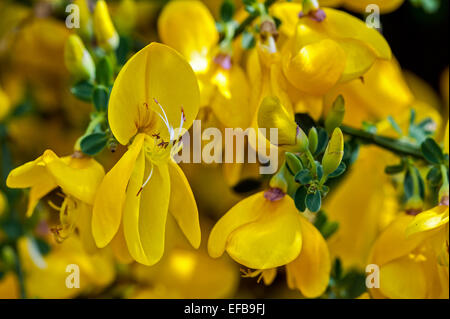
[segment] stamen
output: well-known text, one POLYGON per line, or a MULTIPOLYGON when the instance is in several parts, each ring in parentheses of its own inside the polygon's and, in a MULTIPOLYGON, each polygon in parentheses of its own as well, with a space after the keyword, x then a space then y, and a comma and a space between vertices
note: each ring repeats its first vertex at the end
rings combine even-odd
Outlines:
POLYGON ((170 132, 170 127, 168 119, 163 107, 162 106, 158 101, 156 98, 153 98, 154 101, 160 108, 161 109, 164 116, 164 119, 163 116, 159 113, 157 111, 157 113, 163 121, 164 122, 166 126, 169 130, 170 132))
POLYGON ((143 189, 147 184, 151 178, 153 173, 153 165, 152 163, 152 167, 148 177, 141 187, 136 195, 136 196, 140 196, 139 195, 142 191, 143 189))
POLYGON ((51 201, 49 199, 48 202, 47 202, 49 206, 57 211, 60 211, 61 209, 62 208, 58 206, 51 201))

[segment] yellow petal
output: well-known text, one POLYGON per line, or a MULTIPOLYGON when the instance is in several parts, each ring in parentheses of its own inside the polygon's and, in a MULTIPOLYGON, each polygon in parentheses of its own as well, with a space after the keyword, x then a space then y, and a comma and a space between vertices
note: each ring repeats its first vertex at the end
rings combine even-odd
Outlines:
POLYGON ((99 187, 94 203, 93 209, 92 228, 94 238, 98 247, 103 248, 109 243, 116 233, 119 227, 121 219, 123 206, 125 199, 126 188, 134 167, 136 159, 142 147, 144 139, 144 134, 136 136, 135 140, 129 149, 109 172, 105 176, 99 187))
POLYGON ((191 65, 195 72, 203 72, 208 69, 209 59, 208 54, 211 48, 217 44, 219 38, 214 19, 205 5, 199 1, 172 1, 165 6, 158 20, 158 32, 162 42, 174 48, 184 55, 191 65))
POLYGON ((378 58, 389 60, 392 55, 391 50, 387 42, 381 34, 376 29, 368 27, 364 22, 357 18, 356 18, 349 14, 335 9, 325 8, 324 10, 327 16, 325 20, 320 23, 324 31, 329 35, 335 38, 349 38, 360 41, 371 48, 378 58))
POLYGON ((375 242, 371 252, 370 262, 381 266, 391 261, 406 255, 416 248, 422 242, 424 238, 423 234, 419 234, 407 238, 405 232, 406 228, 415 217, 405 214, 401 214, 385 229, 375 242))
MULTIPOLYGON (((393 11, 400 7, 404 1, 405 0, 345 0, 344 2, 346 7, 354 11, 359 12, 365 13, 368 5, 373 4, 377 5, 380 9, 381 14, 382 13, 388 13, 393 11)), ((323 0, 319 2, 323 3, 322 2, 323 0)))
MULTIPOLYGON (((149 263, 148 258, 141 242, 141 238, 139 229, 140 205, 142 197, 141 188, 144 182, 145 166, 145 152, 141 150, 136 160, 133 171, 130 177, 126 191, 126 197, 123 210, 123 221, 124 235, 129 252, 133 259, 141 263, 149 263)), ((148 170, 147 174, 151 174, 148 170)), ((151 167, 148 167, 150 171, 151 167)), ((144 186, 148 188, 148 185, 144 186)))
POLYGON ((183 232, 193 247, 197 249, 200 245, 201 237, 197 205, 189 183, 180 167, 175 162, 170 162, 168 166, 169 167, 170 183, 171 191, 169 209, 170 212, 174 217, 183 232))
POLYGON ((142 246, 148 259, 143 263, 147 265, 153 265, 159 261, 164 253, 166 220, 169 206, 170 192, 170 178, 167 165, 161 165, 159 166, 154 166, 154 170, 150 180, 141 193, 140 213, 139 218, 139 230, 142 246))
POLYGON ((229 255, 237 262, 247 267, 254 269, 266 269, 273 268, 284 265, 294 260, 299 255, 302 245, 302 239, 300 222, 298 218, 298 212, 293 201, 290 197, 286 196, 279 201, 271 202, 265 199, 261 193, 258 201, 262 202, 262 214, 256 221, 248 223, 236 229, 229 235, 226 249, 229 255))
POLYGON ((343 39, 339 41, 339 45, 342 47, 346 54, 346 62, 345 69, 340 79, 340 82, 346 82, 355 79, 357 79, 364 75, 373 65, 377 58, 373 50, 366 45, 360 41, 352 39, 343 39))
POLYGON ((6 185, 11 188, 27 188, 37 184, 42 180, 51 178, 46 169, 45 165, 42 161, 42 156, 35 160, 24 164, 12 170, 9 174, 7 178, 6 185))
POLYGON ((261 216, 264 203, 263 193, 258 193, 249 197, 248 197, 238 203, 227 212, 216 224, 211 231, 208 242, 208 252, 211 257, 216 258, 220 257, 225 250, 228 238, 234 230, 242 226, 255 221, 261 216))
POLYGON ((164 117, 163 112, 153 99, 156 99, 163 108, 169 123, 174 129, 179 128, 182 110, 186 119, 182 127, 189 129, 198 112, 200 100, 198 84, 192 69, 183 57, 173 49, 167 46, 156 43, 151 43, 132 57, 121 70, 114 84, 111 94, 109 105, 108 117, 112 132, 119 142, 124 145, 139 131, 150 133, 157 131, 164 136, 168 135, 167 127, 156 113, 164 117))
POLYGON ((78 231, 83 247, 87 253, 95 253, 97 250, 94 239, 92 235, 91 223, 92 219, 92 206, 89 205, 80 201, 77 201, 76 208, 78 217, 76 222, 78 231))
POLYGON ((119 263, 126 264, 133 262, 133 259, 129 252, 124 234, 123 224, 121 224, 117 233, 111 242, 111 247, 115 257, 118 261, 119 263))
POLYGON ((306 45, 297 52, 291 53, 289 49, 285 49, 282 59, 283 65, 283 70, 286 76, 292 85, 303 92, 319 95, 323 94, 336 84, 344 72, 346 63, 346 54, 342 47, 335 41, 330 39, 325 39, 320 41, 306 45))
POLYGON ((424 271, 423 265, 405 256, 404 257, 390 262, 380 268, 380 288, 379 288, 383 295, 393 299, 424 299, 427 295, 427 275, 424 271))
POLYGON ((449 121, 448 121, 445 129, 444 142, 444 154, 449 154, 449 121))
POLYGON ((213 110, 215 115, 225 127, 240 128, 245 129, 249 127, 252 115, 249 105, 250 88, 245 74, 239 65, 233 65, 230 70, 223 70, 219 69, 216 74, 214 79, 218 89, 211 102, 211 107, 213 110))
POLYGON ((84 202, 89 204, 93 203, 96 192, 104 176, 104 169, 98 162, 91 158, 74 158, 68 157, 63 159, 59 158, 52 151, 48 150, 42 156, 43 163, 44 162, 49 173, 53 178, 57 185, 61 187, 64 193, 71 195, 84 202))
POLYGON ((33 186, 30 191, 27 209, 26 216, 29 217, 32 215, 35 208, 40 199, 42 198, 58 186, 57 185, 51 178, 47 178, 49 179, 44 179, 39 183, 33 186))
POLYGON ((293 2, 276 2, 270 9, 270 13, 275 17, 281 20, 281 24, 279 28, 279 31, 289 37, 293 36, 295 31, 296 26, 299 20, 298 15, 302 10, 302 4, 293 2))
POLYGON ((415 216, 414 220, 407 226, 406 231, 406 236, 408 237, 416 233, 422 232, 435 229, 443 225, 448 224, 449 220, 449 207, 444 205, 440 205, 433 208, 427 211, 422 212, 415 216))
POLYGON ((324 293, 328 285, 330 275, 331 265, 330 256, 326 242, 318 230, 307 220, 303 217, 299 216, 302 234, 302 246, 300 254, 295 260, 286 266, 287 271, 292 276, 290 288, 298 288, 304 296, 308 298, 313 298, 318 297, 324 293))

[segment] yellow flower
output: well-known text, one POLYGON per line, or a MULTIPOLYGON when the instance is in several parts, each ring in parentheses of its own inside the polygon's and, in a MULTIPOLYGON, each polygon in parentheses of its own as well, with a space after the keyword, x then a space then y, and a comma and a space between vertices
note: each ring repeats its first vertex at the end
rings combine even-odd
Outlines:
MULTIPOLYGON (((169 217, 167 221, 167 232, 170 236, 170 241, 168 251, 158 264, 150 267, 139 264, 132 265, 132 273, 137 281, 145 285, 143 290, 137 291, 131 298, 168 298, 172 297, 179 298, 229 298, 233 297, 238 285, 239 279, 239 270, 236 264, 229 258, 226 255, 219 259, 212 259, 208 254, 204 243, 198 250, 193 249, 180 232, 173 217, 169 217)), ((201 225, 203 235, 206 235, 211 229, 210 223, 203 219, 201 225)))
POLYGON ((99 251, 94 254, 87 254, 82 243, 78 238, 73 236, 65 241, 61 244, 51 245, 51 250, 47 255, 43 256, 34 251, 36 248, 29 238, 23 237, 19 240, 19 253, 25 274, 25 282, 26 294, 28 298, 41 298, 45 299, 64 298, 73 298, 82 293, 92 293, 111 284, 115 277, 115 270, 113 260, 107 251, 99 251), (71 274, 75 274, 74 270, 66 267, 70 265, 77 265, 79 270, 79 289, 66 286, 66 280, 71 274))
POLYGON ((440 206, 428 211, 420 213, 416 216, 412 216, 402 213, 389 225, 379 237, 373 246, 369 260, 369 264, 376 264, 380 269, 379 277, 380 281, 380 288, 371 288, 370 292, 373 298, 400 298, 411 299, 440 298, 449 299, 448 241, 448 207, 440 206), (442 257, 446 257, 447 264, 442 263, 442 257))
POLYGON ((246 75, 237 62, 232 59, 232 52, 220 50, 218 46, 219 35, 216 29, 214 18, 202 1, 171 1, 164 8, 158 20, 158 31, 162 42, 176 49, 187 59, 197 76, 201 95, 201 106, 208 106, 212 109, 215 116, 225 127, 240 127, 245 129, 249 126, 252 114, 248 106, 249 102, 250 89, 246 75))
POLYGON ((314 20, 307 16, 300 18, 297 24, 295 34, 285 45, 282 52, 282 60, 283 70, 290 83, 300 91, 315 95, 322 95, 338 83, 345 82, 361 77, 367 72, 377 59, 389 60, 391 56, 391 51, 386 41, 379 32, 366 26, 364 22, 346 13, 332 9, 323 9, 326 15, 324 20, 320 22, 314 20))
POLYGON ((247 267, 259 271, 248 276, 255 276, 261 273, 267 284, 272 281, 274 268, 286 265, 288 274, 288 287, 299 289, 305 297, 316 297, 321 295, 328 285, 329 273, 331 267, 328 249, 325 241, 316 228, 304 217, 299 214, 292 199, 284 194, 278 189, 271 189, 266 192, 260 192, 241 201, 225 214, 217 223, 211 232, 208 243, 208 251, 211 257, 216 258, 221 256, 225 250, 237 262, 247 267))
POLYGON ((97 189, 104 175, 104 170, 102 166, 92 158, 82 157, 80 158, 77 154, 60 158, 52 150, 46 150, 43 155, 34 160, 12 170, 8 176, 6 183, 9 188, 30 188, 28 205, 27 216, 31 216, 39 200, 55 189, 59 187, 62 192, 63 201, 60 207, 50 204, 60 211, 60 219, 61 225, 55 228, 55 234, 57 239, 62 240, 68 238, 76 228, 85 247, 89 252, 95 250, 95 246, 90 227, 92 206, 97 189))
POLYGON ((93 22, 95 37, 96 35, 97 44, 107 52, 113 51, 118 47, 119 43, 119 37, 116 31, 112 22, 109 14, 107 5, 104 0, 99 0, 96 4, 94 12, 94 18, 93 22))
POLYGON ((182 147, 180 137, 192 124, 198 112, 199 102, 199 91, 195 76, 191 68, 184 58, 174 50, 162 44, 151 43, 132 57, 122 69, 115 82, 110 97, 108 116, 110 127, 114 135, 121 144, 126 145, 131 142, 128 150, 110 171, 106 175, 99 188, 94 204, 92 226, 93 234, 98 247, 105 247, 117 233, 125 239, 128 250, 133 259, 148 266, 160 261, 164 251, 165 227, 168 210, 174 216, 183 232, 195 248, 199 246, 201 237, 196 204, 192 192, 184 174, 172 158, 182 147), (123 223, 123 234, 117 232, 123 223))
POLYGON ((319 0, 319 3, 323 6, 327 7, 329 6, 334 7, 339 6, 343 6, 353 11, 365 13, 367 6, 372 4, 377 5, 380 9, 380 13, 387 13, 391 12, 395 10, 403 4, 404 0, 319 0))

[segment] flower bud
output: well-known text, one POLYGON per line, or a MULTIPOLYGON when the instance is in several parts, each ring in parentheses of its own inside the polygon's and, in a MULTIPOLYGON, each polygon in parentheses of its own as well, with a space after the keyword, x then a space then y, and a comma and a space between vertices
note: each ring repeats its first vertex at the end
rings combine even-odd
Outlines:
POLYGON ((136 3, 134 0, 121 0, 120 4, 115 15, 114 16, 114 20, 116 24, 118 30, 120 34, 129 34, 134 28, 136 24, 137 20, 137 13, 138 15, 136 3))
POLYGON ((334 172, 339 166, 342 160, 344 153, 344 140, 342 132, 339 128, 335 128, 335 129, 325 151, 322 161, 323 171, 324 169, 324 175, 327 176, 334 172))
POLYGON ((94 31, 98 45, 102 48, 107 52, 113 51, 118 47, 119 43, 119 37, 111 20, 108 10, 108 8, 104 0, 99 0, 96 5, 94 12, 94 31))
POLYGON ((260 129, 266 129, 265 135, 267 139, 271 128, 278 128, 278 146, 295 146, 297 141, 297 125, 294 119, 285 109, 281 104, 280 100, 276 97, 268 96, 262 102, 258 114, 258 125, 260 129))
POLYGON ((309 132, 308 136, 309 144, 309 148, 312 153, 315 153, 317 149, 318 145, 318 133, 316 128, 314 127, 312 127, 309 132))
POLYGON ((91 39, 93 34, 92 17, 88 4, 88 0, 74 0, 74 4, 78 6, 80 15, 80 27, 76 28, 76 32, 80 35, 81 38, 87 40, 87 41, 91 39))
POLYGON ((331 134, 334 130, 334 129, 338 127, 342 124, 345 114, 345 101, 342 95, 339 95, 334 102, 330 111, 326 118, 325 123, 325 128, 328 134, 331 134))
POLYGON ((65 45, 64 56, 66 66, 72 76, 77 80, 86 80, 95 78, 95 65, 91 56, 85 47, 82 41, 78 35, 73 34, 69 36, 69 37, 65 45))
POLYGON ((298 172, 303 169, 303 166, 300 160, 295 154, 288 152, 286 152, 285 155, 286 160, 286 164, 290 170, 294 175, 298 172))
POLYGON ((0 215, 1 217, 6 208, 6 199, 4 195, 0 191, 0 215))

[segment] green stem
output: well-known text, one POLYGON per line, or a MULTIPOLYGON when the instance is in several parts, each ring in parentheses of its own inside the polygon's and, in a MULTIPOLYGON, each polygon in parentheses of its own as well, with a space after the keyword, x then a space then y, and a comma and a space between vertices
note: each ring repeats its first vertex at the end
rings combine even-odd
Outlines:
POLYGON ((357 138, 367 143, 376 145, 380 147, 390 151, 396 154, 404 156, 412 156, 412 157, 425 160, 420 148, 412 144, 404 142, 388 137, 382 136, 372 133, 365 131, 342 125, 341 128, 342 132, 346 134, 357 138))
POLYGON ((446 186, 450 185, 449 184, 448 175, 447 169, 445 165, 441 164, 440 167, 443 181, 443 185, 446 186))
POLYGON ((311 165, 313 173, 315 174, 313 175, 317 175, 317 168, 314 157, 313 156, 310 150, 308 149, 307 148, 306 154, 309 161, 311 165))
POLYGON ((18 243, 16 240, 14 244, 15 259, 15 270, 19 284, 20 297, 23 299, 26 299, 25 281, 24 276, 23 270, 20 258, 20 256, 18 248, 18 243))
POLYGON ((408 166, 409 171, 412 179, 413 181, 413 189, 414 197, 420 197, 420 192, 419 179, 417 175, 417 172, 412 163, 409 163, 408 166))
MULTIPOLYGON (((241 34, 242 34, 247 27, 252 24, 255 19, 259 16, 259 12, 258 11, 254 13, 249 15, 237 28, 234 34, 234 38, 236 38, 241 34)), ((277 1, 275 0, 266 0, 264 3, 264 5, 267 9, 277 1)))
POLYGON ((94 113, 88 126, 84 134, 80 137, 78 139, 75 144, 75 150, 79 150, 81 149, 80 144, 82 139, 86 136, 92 133, 98 125, 103 123, 105 120, 105 114, 103 113, 94 113))

